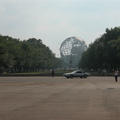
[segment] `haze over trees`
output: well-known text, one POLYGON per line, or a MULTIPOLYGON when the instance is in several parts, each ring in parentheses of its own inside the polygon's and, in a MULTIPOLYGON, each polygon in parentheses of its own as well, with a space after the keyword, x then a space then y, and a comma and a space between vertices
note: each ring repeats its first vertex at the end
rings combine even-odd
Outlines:
POLYGON ((95 70, 102 69, 112 70, 118 68, 120 68, 120 27, 117 27, 109 29, 107 28, 105 32, 101 37, 97 38, 94 42, 90 44, 88 48, 83 54, 81 59, 79 63, 79 68, 86 68, 95 70))
POLYGON ((1 72, 5 71, 16 72, 24 72, 37 71, 47 69, 55 68, 59 67, 61 63, 59 58, 56 58, 54 54, 52 52, 47 46, 43 44, 41 39, 30 38, 30 39, 22 41, 18 39, 13 38, 8 36, 4 36, 0 35, 0 70, 1 72))

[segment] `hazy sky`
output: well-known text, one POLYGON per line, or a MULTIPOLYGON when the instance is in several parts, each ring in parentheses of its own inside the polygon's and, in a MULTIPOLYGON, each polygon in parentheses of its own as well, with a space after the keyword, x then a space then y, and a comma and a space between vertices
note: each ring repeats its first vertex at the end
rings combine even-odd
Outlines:
POLYGON ((4 35, 8 35, 14 38, 18 38, 21 40, 32 38, 42 39, 43 43, 51 49, 58 57, 59 55, 59 51, 60 45, 66 38, 74 36, 77 37, 81 38, 85 41, 87 45, 94 41, 97 38, 104 33, 106 28, 112 28, 120 26, 120 0, 0 0, 0 34, 4 35))

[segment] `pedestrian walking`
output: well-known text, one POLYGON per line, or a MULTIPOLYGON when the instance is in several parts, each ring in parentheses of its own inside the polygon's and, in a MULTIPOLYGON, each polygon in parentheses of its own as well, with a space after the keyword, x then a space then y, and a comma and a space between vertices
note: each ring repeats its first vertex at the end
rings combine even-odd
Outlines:
POLYGON ((54 78, 54 69, 52 69, 52 75, 54 78))
POLYGON ((105 70, 107 69, 103 69, 103 76, 106 76, 107 71, 105 70))
POLYGON ((116 83, 118 80, 118 72, 120 71, 116 70, 115 70, 114 74, 115 78, 116 83))

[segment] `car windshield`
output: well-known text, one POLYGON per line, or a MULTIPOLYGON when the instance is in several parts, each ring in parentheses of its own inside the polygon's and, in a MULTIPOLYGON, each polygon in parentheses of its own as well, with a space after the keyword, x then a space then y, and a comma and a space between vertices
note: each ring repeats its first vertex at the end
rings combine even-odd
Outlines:
POLYGON ((73 73, 77 72, 75 71, 71 72, 73 73))
POLYGON ((82 73, 82 71, 74 71, 71 73, 82 73))

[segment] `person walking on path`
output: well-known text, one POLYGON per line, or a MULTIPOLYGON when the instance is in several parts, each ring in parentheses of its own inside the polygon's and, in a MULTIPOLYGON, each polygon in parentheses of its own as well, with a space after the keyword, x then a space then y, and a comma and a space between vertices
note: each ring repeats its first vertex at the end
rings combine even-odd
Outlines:
POLYGON ((103 69, 103 76, 106 76, 107 71, 105 70, 107 69, 103 69))
POLYGON ((54 77, 54 69, 52 69, 52 77, 54 77))
POLYGON ((117 83, 118 79, 118 70, 115 70, 114 74, 115 76, 115 80, 117 83))

